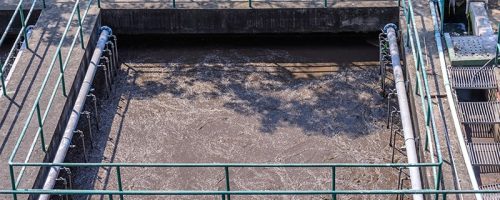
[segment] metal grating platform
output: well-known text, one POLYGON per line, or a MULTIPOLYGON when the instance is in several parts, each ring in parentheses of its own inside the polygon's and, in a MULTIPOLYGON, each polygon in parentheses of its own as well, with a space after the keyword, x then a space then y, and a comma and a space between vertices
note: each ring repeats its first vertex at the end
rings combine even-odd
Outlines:
MULTIPOLYGON (((496 200, 500 199, 500 193, 496 193, 492 194, 482 194, 483 200, 496 200)), ((500 190, 500 184, 494 184, 490 185, 484 185, 479 188, 482 190, 500 190)))
POLYGON ((494 72, 494 68, 490 67, 480 68, 482 67, 452 67, 450 71, 452 87, 456 89, 496 89, 497 87, 496 77, 494 72))
POLYGON ((451 37, 449 33, 445 33, 445 39, 449 54, 450 59, 452 65, 477 66, 482 66, 490 60, 494 58, 496 50, 497 35, 473 36, 452 36, 451 37))
POLYGON ((467 124, 496 124, 500 123, 500 102, 458 102, 459 112, 460 110, 460 116, 462 123, 467 124))
POLYGON ((467 144, 469 155, 470 155, 472 164, 478 166, 500 166, 500 143, 469 143, 467 144))
MULTIPOLYGON (((494 138, 495 125, 493 124, 467 124, 463 126, 468 137, 475 138, 494 138)), ((496 126, 500 126, 500 125, 496 125, 496 126)))

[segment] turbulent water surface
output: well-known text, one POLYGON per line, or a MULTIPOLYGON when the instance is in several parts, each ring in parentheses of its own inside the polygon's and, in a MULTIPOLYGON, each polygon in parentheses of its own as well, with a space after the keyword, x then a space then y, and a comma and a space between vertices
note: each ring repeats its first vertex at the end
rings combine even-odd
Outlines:
MULTIPOLYGON (((364 38, 294 37, 284 38, 276 37, 263 39, 247 38, 213 38, 209 39, 189 38, 121 38, 119 42, 121 65, 109 98, 100 102, 101 130, 96 134, 95 145, 90 160, 94 162, 162 162, 211 163, 215 162, 232 163, 385 163, 390 162, 392 150, 388 145, 389 133, 385 126, 387 114, 385 100, 379 95, 378 76, 378 49, 364 38)), ((325 190, 331 189, 331 168, 230 168, 231 190, 325 190)), ((219 190, 225 190, 224 168, 122 168, 122 177, 125 189, 219 190)), ((393 168, 337 168, 336 183, 338 189, 396 189, 398 170, 393 168)), ((93 187, 97 189, 117 189, 115 168, 77 170, 76 187, 93 187)), ((313 196, 231 197, 235 199, 330 199, 329 195, 313 196)), ((381 199, 386 197, 379 196, 363 197, 345 196, 340 199, 381 199)), ((403 157, 396 155, 397 161, 404 162, 403 157)), ((162 199, 167 198, 155 196, 150 199, 162 199)), ((205 197, 184 197, 189 199, 205 197)))

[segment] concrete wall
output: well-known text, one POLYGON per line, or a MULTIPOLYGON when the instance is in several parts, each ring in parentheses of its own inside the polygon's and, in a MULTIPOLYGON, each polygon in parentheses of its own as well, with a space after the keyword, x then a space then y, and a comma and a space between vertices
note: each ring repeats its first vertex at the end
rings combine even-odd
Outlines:
POLYGON ((367 32, 380 31, 385 24, 398 22, 399 10, 397 7, 378 7, 374 8, 366 7, 342 7, 338 8, 289 8, 259 9, 102 9, 102 23, 111 27, 117 34, 220 34, 243 33, 330 33, 353 32, 367 32))

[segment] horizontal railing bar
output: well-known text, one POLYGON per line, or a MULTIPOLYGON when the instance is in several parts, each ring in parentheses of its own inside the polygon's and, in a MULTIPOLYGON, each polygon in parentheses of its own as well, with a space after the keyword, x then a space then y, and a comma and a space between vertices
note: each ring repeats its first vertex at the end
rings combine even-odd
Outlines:
MULTIPOLYGON (((27 131, 28 127, 31 122, 35 109, 36 105, 39 104, 41 98, 44 90, 46 86, 53 69, 56 60, 58 56, 59 51, 61 51, 61 48, 71 25, 71 22, 76 12, 77 7, 76 5, 80 3, 80 0, 76 0, 75 5, 71 13, 63 33, 61 37, 61 39, 56 49, 52 60, 50 65, 47 70, 46 76, 45 76, 41 85, 41 87, 35 100, 29 115, 26 121, 19 137, 13 150, 9 159, 9 163, 13 161, 20 145, 27 131)), ((51 102, 48 103, 51 104, 51 102)))
POLYGON ((312 168, 343 167, 426 167, 437 166, 441 163, 420 163, 416 164, 400 163, 331 163, 261 163, 10 163, 11 166, 27 166, 50 167, 54 166, 67 167, 188 167, 192 168, 205 167, 250 167, 254 168, 265 167, 288 167, 293 168, 308 167, 312 168))
POLYGON ((23 0, 20 0, 11 18, 8 23, 6 28, 0 39, 0 46, 2 45, 5 40, 6 37, 9 30, 10 29, 15 18, 15 17, 19 11, 20 7, 21 7, 22 3, 23 0))
MULTIPOLYGON (((34 149, 36 145, 36 141, 37 141, 40 135, 40 134, 37 133, 34 138, 27 155, 24 162, 25 163, 29 162, 30 159, 34 149)), ((16 187, 18 186, 22 179, 24 174, 24 172, 27 167, 28 166, 23 166, 20 171, 18 177, 16 181, 16 187)))
MULTIPOLYGON (((54 86, 53 91, 50 97, 49 102, 47 105, 46 109, 42 118, 42 123, 45 123, 46 118, 47 118, 51 108, 52 108, 52 103, 54 99, 57 92, 57 89, 59 86, 63 77, 63 73, 64 73, 73 52, 74 47, 76 43, 76 39, 79 37, 75 34, 73 38, 73 40, 69 49, 70 49, 65 59, 62 69, 62 74, 59 74, 59 75, 54 86)), ((87 6, 81 21, 84 21, 87 15, 89 9, 93 2, 93 0, 90 0, 87 6)), ((81 31, 82 27, 80 26, 79 25, 76 31, 77 33, 81 31)))
POLYGON ((20 189, 18 190, 0 190, 0 194, 50 194, 54 195, 58 194, 63 195, 135 195, 324 195, 328 194, 349 195, 370 195, 405 194, 469 194, 478 193, 483 194, 500 193, 500 190, 433 190, 429 189, 423 190, 334 190, 305 190, 301 191, 295 190, 266 190, 226 191, 214 191, 206 190, 202 191, 190 190, 180 190, 176 191, 160 190, 127 190, 123 191, 113 190, 71 190, 55 189, 51 190, 33 189, 20 189))
MULTIPOLYGON (((29 11, 25 18, 22 22, 23 25, 22 25, 18 35, 9 52, 3 63, 2 62, 0 58, 0 77, 1 75, 0 80, 1 78, 0 83, 3 95, 7 95, 7 90, 6 92, 7 87, 6 84, 7 84, 4 78, 4 74, 5 66, 7 66, 10 59, 12 58, 14 50, 16 49, 16 45, 19 41, 20 37, 23 35, 26 37, 27 25, 36 4, 37 0, 33 0, 29 11)), ((11 26, 15 18, 20 11, 22 15, 23 14, 21 9, 23 9, 22 6, 23 0, 20 0, 6 28, 0 39, 0 47, 2 46, 4 42, 8 32, 11 28, 11 26)), ((29 48, 28 43, 28 38, 23 38, 26 44, 26 47, 29 48)))
MULTIPOLYGON (((3 34, 0 40, 0 47, 1 47, 4 41, 12 23, 19 10, 19 6, 21 6, 23 0, 20 0, 20 3, 18 4, 18 8, 16 8, 15 12, 14 12, 12 17, 3 34)), ((30 18, 36 4, 37 0, 33 0, 29 11, 25 18, 24 23, 27 24, 30 18)), ((17 40, 13 43, 16 44, 19 42, 17 38, 18 38, 20 38, 20 37, 25 30, 27 26, 26 27, 22 26, 20 31, 16 39, 17 40)), ((10 59, 13 48, 14 50, 15 45, 13 45, 13 46, 8 56, 5 61, 6 62, 2 65, 2 69, 0 69, 3 73, 3 68, 9 59, 10 59)))

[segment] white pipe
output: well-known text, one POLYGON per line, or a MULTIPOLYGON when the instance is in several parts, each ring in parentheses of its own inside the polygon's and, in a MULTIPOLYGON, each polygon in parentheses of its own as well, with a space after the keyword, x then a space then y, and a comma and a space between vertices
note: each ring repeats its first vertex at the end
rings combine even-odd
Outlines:
MULTIPOLYGON (((84 79, 79 92, 69 119, 62 138, 55 156, 53 162, 54 163, 63 163, 65 159, 66 155, 71 143, 74 132, 78 124, 79 118, 84 106, 86 98, 92 86, 92 84, 96 71, 97 71, 99 62, 109 36, 113 33, 109 27, 101 27, 101 32, 95 49, 84 79)), ((53 188, 56 182, 57 177, 59 173, 60 168, 59 166, 51 167, 44 184, 43 189, 45 190, 49 190, 53 188)), ((39 200, 48 200, 51 196, 47 194, 43 194, 39 196, 39 200)))
MULTIPOLYGON (((436 12, 434 3, 430 2, 431 15, 433 20, 435 40, 437 46, 440 64, 440 67, 442 72, 443 80, 447 97, 448 105, 449 103, 450 111, 452 116, 453 122, 458 139, 460 147, 464 160, 471 183, 474 190, 479 190, 479 186, 473 169, 464 138, 465 138, 462 132, 461 125, 457 113, 456 109, 453 95, 451 87, 449 81, 448 73, 445 61, 442 44, 441 34, 440 34, 437 20, 436 16, 436 12)), ((481 194, 476 193, 475 195, 477 200, 482 200, 481 194)))
MULTIPOLYGON (((409 107, 405 81, 402 68, 400 62, 399 48, 398 47, 396 32, 396 25, 392 24, 388 24, 384 27, 384 31, 386 32, 389 43, 389 47, 393 69, 393 73, 397 94, 404 137, 407 155, 408 163, 411 164, 419 164, 416 147, 411 116, 409 107)), ((422 190, 421 176, 419 167, 409 167, 409 171, 410 179, 412 190, 422 190)), ((422 194, 413 194, 413 200, 422 200, 424 199, 422 194)))

